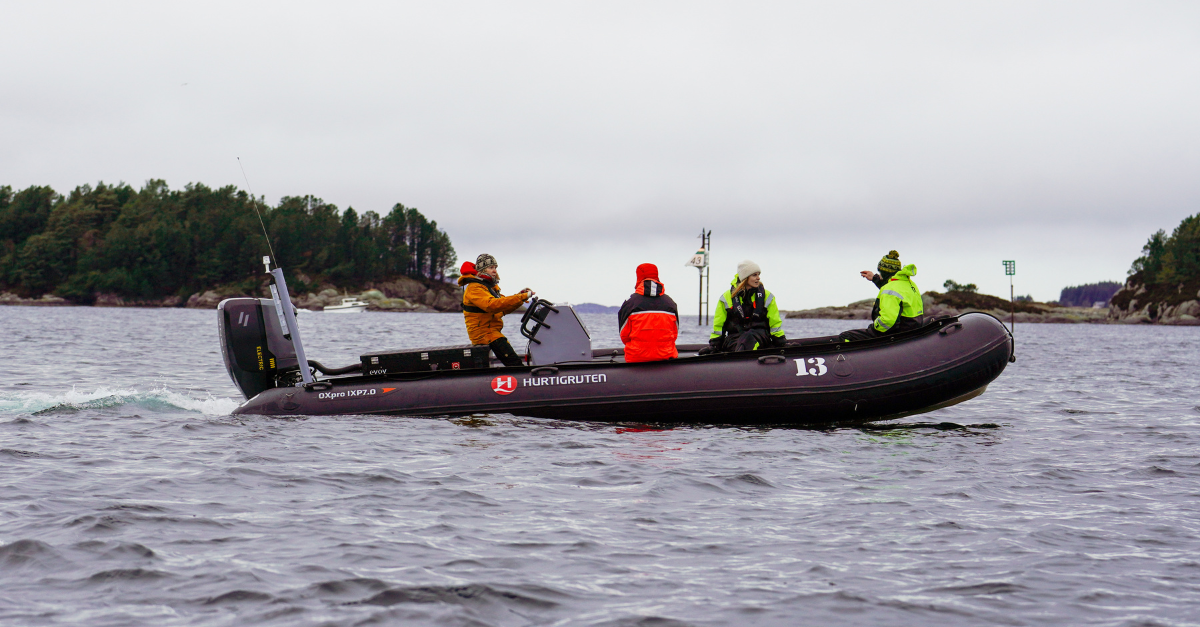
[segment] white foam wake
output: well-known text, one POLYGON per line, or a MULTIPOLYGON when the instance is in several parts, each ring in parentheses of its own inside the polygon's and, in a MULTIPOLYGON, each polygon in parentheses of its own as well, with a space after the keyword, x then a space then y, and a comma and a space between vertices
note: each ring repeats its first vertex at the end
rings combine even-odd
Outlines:
POLYGON ((129 405, 134 405, 147 410, 169 412, 182 410, 209 415, 228 415, 240 404, 235 399, 210 396, 198 398, 163 387, 146 391, 130 389, 99 387, 92 391, 82 391, 73 387, 68 391, 59 394, 40 392, 0 392, 0 414, 27 414, 68 412, 114 408, 129 405))

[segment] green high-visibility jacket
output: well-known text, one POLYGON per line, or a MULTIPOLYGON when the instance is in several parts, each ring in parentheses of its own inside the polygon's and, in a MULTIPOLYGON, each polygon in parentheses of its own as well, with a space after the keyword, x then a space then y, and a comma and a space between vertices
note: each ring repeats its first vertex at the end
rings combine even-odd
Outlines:
POLYGON ((879 315, 874 321, 873 326, 878 332, 886 332, 893 328, 900 317, 909 318, 918 318, 923 315, 923 303, 919 289, 911 279, 918 273, 915 265, 910 264, 905 266, 898 272, 880 289, 878 297, 879 315))
MULTIPOLYGON (((720 297, 714 315, 714 326, 710 338, 714 339, 720 337, 727 332, 736 332, 730 323, 730 328, 726 330, 727 322, 731 322, 731 316, 730 311, 733 307, 733 299, 732 292, 739 282, 736 273, 730 287, 720 297)), ((766 324, 770 334, 777 337, 784 337, 784 333, 782 320, 780 316, 775 298, 772 293, 764 288, 765 297, 765 304, 767 309, 766 324)), ((751 298, 753 303, 755 298, 751 298)))

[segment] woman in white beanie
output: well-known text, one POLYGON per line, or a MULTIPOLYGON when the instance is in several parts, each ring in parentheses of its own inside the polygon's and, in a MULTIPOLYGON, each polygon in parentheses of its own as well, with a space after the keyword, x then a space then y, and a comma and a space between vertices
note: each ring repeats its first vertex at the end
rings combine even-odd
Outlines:
POLYGON ((721 295, 715 313, 713 331, 709 340, 710 347, 703 350, 702 354, 725 351, 741 351, 772 347, 782 347, 786 341, 775 297, 762 284, 760 267, 749 259, 738 264, 738 272, 731 283, 730 289, 721 295))

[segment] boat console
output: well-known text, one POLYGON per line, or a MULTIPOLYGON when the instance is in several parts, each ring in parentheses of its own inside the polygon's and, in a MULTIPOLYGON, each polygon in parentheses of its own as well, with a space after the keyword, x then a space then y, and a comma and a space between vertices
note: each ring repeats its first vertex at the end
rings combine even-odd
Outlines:
POLYGON ((520 334, 529 340, 528 348, 529 364, 536 366, 575 362, 588 362, 593 360, 593 352, 591 344, 590 333, 571 305, 558 305, 533 297, 521 321, 520 334))

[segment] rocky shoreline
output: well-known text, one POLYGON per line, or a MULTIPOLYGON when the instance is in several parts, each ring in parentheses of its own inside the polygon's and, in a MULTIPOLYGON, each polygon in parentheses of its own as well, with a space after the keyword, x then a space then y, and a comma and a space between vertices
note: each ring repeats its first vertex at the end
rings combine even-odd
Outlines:
MULTIPOLYGON (((926 292, 922 297, 925 315, 942 316, 958 315, 973 311, 983 311, 1007 322, 1013 316, 1016 323, 1083 323, 1100 324, 1111 323, 1108 308, 1061 307, 1045 303, 1017 302, 1015 317, 1010 312, 1009 301, 990 296, 973 294, 967 299, 957 295, 926 292)), ((839 307, 823 307, 807 310, 780 312, 787 318, 818 319, 869 320, 875 299, 867 299, 839 307)))
POLYGON ((46 294, 37 299, 26 299, 9 292, 0 292, 0 305, 46 306, 73 306, 74 304, 60 297, 55 296, 51 294, 46 294))
POLYGON ((1160 286, 1154 289, 1148 289, 1135 274, 1129 278, 1124 286, 1113 296, 1109 309, 1110 318, 1114 323, 1135 324, 1156 324, 1178 326, 1191 326, 1200 325, 1200 279, 1195 278, 1177 285, 1164 288, 1160 286))
MULTIPOLYGON (((1159 324, 1181 326, 1200 325, 1200 291, 1191 299, 1181 291, 1166 298, 1148 292, 1146 287, 1131 279, 1113 298, 1109 308, 1062 307, 1048 303, 1017 302, 1015 318, 1016 323, 1159 324)), ((293 296, 292 301, 297 308, 321 312, 324 306, 340 304, 342 298, 355 297, 368 302, 367 311, 414 312, 461 312, 461 287, 443 283, 427 284, 405 276, 391 281, 369 284, 353 292, 330 285, 318 291, 293 296)), ((1010 318, 1009 301, 986 295, 927 292, 922 296, 926 315, 957 315, 972 311, 983 311, 1006 321, 1010 318)), ((128 299, 112 294, 97 294, 91 306, 104 307, 177 308, 213 309, 225 298, 250 295, 233 289, 226 288, 194 293, 186 299, 176 296, 148 300, 128 299)), ((815 319, 869 320, 874 299, 866 299, 843 306, 830 306, 804 310, 779 312, 786 318, 815 319)), ((47 293, 39 298, 24 298, 10 292, 0 292, 0 306, 87 306, 47 293)), ((264 296, 268 294, 265 283, 261 290, 264 296)))
MULTIPOLYGON (((367 311, 414 312, 461 312, 461 287, 443 283, 426 283, 407 277, 401 277, 390 281, 368 284, 362 289, 351 292, 331 285, 320 290, 292 296, 292 302, 299 309, 321 311, 325 306, 339 304, 343 298, 356 297, 368 302, 367 311)), ((179 296, 148 300, 128 299, 112 294, 97 294, 91 306, 108 307, 176 308, 215 309, 218 303, 226 298, 251 296, 245 292, 229 288, 219 288, 196 293, 185 299, 179 296)), ((9 292, 0 292, 0 305, 29 306, 84 306, 51 294, 46 294, 39 298, 24 298, 9 292)), ((262 295, 270 294, 264 284, 260 289, 262 295)))
MULTIPOLYGON (((932 291, 922 294, 925 313, 932 316, 957 315, 973 311, 986 312, 1006 321, 1010 318, 1010 308, 1015 308, 1015 323, 1155 324, 1177 326, 1200 326, 1200 278, 1194 278, 1176 285, 1148 287, 1141 282, 1138 275, 1133 275, 1127 281, 1124 287, 1113 296, 1108 307, 1062 307, 1055 303, 1020 301, 1014 303, 994 296, 961 291, 942 293, 932 291)), ((786 318, 869 320, 874 299, 866 299, 839 307, 835 306, 796 311, 781 312, 786 318)))

